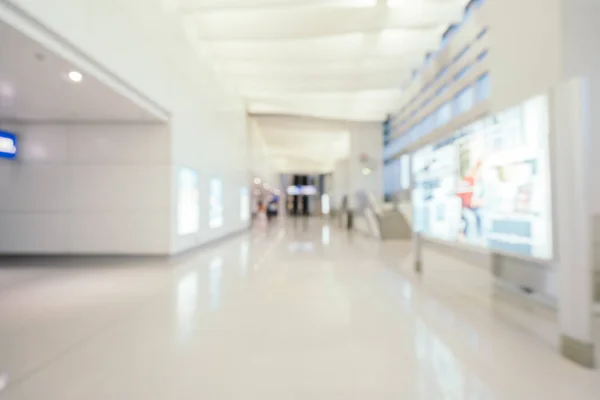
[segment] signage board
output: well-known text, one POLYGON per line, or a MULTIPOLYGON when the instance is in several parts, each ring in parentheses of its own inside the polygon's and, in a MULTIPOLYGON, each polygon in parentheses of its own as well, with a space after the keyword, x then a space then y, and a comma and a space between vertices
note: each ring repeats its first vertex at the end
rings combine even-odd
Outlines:
POLYGON ((0 158, 14 159, 17 155, 17 140, 16 135, 8 132, 0 131, 0 158))

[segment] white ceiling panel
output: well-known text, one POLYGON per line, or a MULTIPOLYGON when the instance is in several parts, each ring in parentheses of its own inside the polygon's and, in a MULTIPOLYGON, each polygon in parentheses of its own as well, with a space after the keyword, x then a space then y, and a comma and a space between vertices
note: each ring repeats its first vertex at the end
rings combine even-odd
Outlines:
POLYGON ((449 17, 459 20, 461 16, 461 11, 451 4, 433 4, 425 2, 414 2, 404 7, 388 9, 375 7, 367 8, 351 8, 340 11, 340 7, 318 7, 294 9, 286 8, 268 9, 220 10, 215 11, 195 12, 192 17, 199 27, 198 31, 199 37, 205 40, 282 40, 304 38, 318 38, 358 32, 378 32, 388 29, 401 29, 418 33, 430 29, 435 29, 448 22, 449 17), (257 26, 256 20, 265 21, 257 26))
POLYGON ((414 68, 421 65, 427 52, 436 50, 439 46, 442 34, 451 23, 460 20, 467 0, 162 0, 164 7, 179 14, 188 36, 200 55, 209 59, 220 76, 243 97, 251 113, 278 113, 329 118, 377 120, 384 119, 397 105, 398 92, 414 68), (364 95, 379 91, 378 95, 364 95))
POLYGON ((383 121, 398 105, 403 84, 408 80, 413 70, 421 66, 427 53, 439 49, 442 35, 449 25, 460 20, 467 0, 161 0, 169 10, 178 13, 189 39, 200 56, 210 61, 222 80, 244 99, 247 109, 264 135, 277 170, 295 172, 308 169, 328 170, 344 153, 339 134, 347 138, 346 121, 383 121), (332 125, 328 120, 338 121, 332 125))
POLYGON ((165 115, 158 115, 133 100, 118 92, 111 87, 57 54, 49 50, 10 25, 0 21, 0 121, 110 121, 143 122, 164 122, 165 115), (77 83, 68 78, 70 72, 81 73, 81 82, 77 83))
POLYGON ((226 74, 252 77, 256 75, 261 76, 281 75, 288 76, 299 76, 308 78, 326 75, 340 75, 389 73, 402 74, 411 71, 407 66, 407 61, 411 59, 416 63, 421 61, 420 51, 415 53, 398 56, 351 57, 351 58, 333 60, 329 59, 289 60, 284 59, 276 60, 246 60, 224 59, 214 65, 219 72, 226 74))
POLYGON ((315 173, 332 171, 336 161, 347 157, 349 153, 350 141, 348 126, 345 122, 330 120, 292 116, 264 115, 252 116, 252 126, 258 130, 267 147, 268 157, 273 169, 278 172, 298 173, 303 172, 315 173))
POLYGON ((211 41, 207 48, 210 55, 217 60, 221 58, 252 60, 291 59, 308 60, 313 58, 319 60, 335 60, 339 58, 355 58, 359 60, 365 57, 390 56, 400 56, 413 54, 416 50, 426 52, 434 49, 438 46, 443 28, 420 31, 395 29, 376 33, 369 33, 357 32, 318 38, 279 40, 263 40, 211 41))
POLYGON ((317 114, 323 118, 353 121, 379 121, 386 118, 386 111, 381 109, 381 104, 387 104, 391 107, 399 102, 401 93, 399 90, 385 90, 354 91, 349 94, 345 92, 319 93, 307 93, 291 94, 282 99, 274 95, 263 95, 256 93, 249 95, 254 100, 247 102, 249 112, 256 114, 267 113, 265 114, 281 113, 293 115, 310 116, 317 114))

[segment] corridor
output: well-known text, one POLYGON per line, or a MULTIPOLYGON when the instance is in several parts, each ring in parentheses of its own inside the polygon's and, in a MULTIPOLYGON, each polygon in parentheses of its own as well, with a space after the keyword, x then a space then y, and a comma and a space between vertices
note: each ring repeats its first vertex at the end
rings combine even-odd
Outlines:
POLYGON ((493 285, 486 273, 440 257, 420 280, 411 272, 409 243, 382 244, 357 234, 350 234, 320 220, 296 219, 269 226, 259 225, 249 232, 169 261, 163 259, 123 260, 72 261, 61 267, 59 258, 50 265, 16 265, 0 268, 0 400, 168 400, 227 399, 260 400, 313 399, 492 400, 597 400, 600 392, 600 373, 580 368, 562 358, 548 341, 541 340, 510 316, 510 310, 491 298, 493 285))

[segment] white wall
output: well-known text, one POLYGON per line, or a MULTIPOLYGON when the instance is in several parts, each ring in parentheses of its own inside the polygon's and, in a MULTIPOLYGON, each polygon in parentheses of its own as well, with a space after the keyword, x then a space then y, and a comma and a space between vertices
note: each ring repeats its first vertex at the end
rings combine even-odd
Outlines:
POLYGON ((490 49, 490 33, 478 38, 483 29, 490 26, 485 10, 490 2, 485 2, 481 9, 475 9, 470 16, 451 37, 443 49, 439 49, 427 66, 421 65, 420 73, 410 82, 402 94, 402 98, 397 110, 393 110, 391 136, 394 137, 401 136, 424 118, 436 111, 440 106, 452 101, 455 96, 466 87, 472 85, 484 74, 490 70, 490 56, 478 62, 477 57, 484 51, 490 49), (470 65, 470 70, 462 78, 455 80, 455 75, 470 65), (436 94, 440 88, 446 88, 442 94, 436 94), (422 106, 425 99, 430 99, 428 105, 422 106), (442 70, 446 72, 442 76, 438 75, 442 70), (460 59, 454 60, 461 53, 460 59), (402 126, 401 121, 406 121, 402 126), (416 113, 411 117, 412 112, 416 113), (399 113, 402 108, 403 112, 399 113))
POLYGON ((169 230, 170 144, 167 126, 121 125, 108 124, 102 125, 21 125, 2 126, 19 134, 19 153, 17 161, 0 160, 0 253, 77 254, 163 254, 169 251, 169 230))
MULTIPOLYGON (((600 25, 597 20, 600 13, 600 3, 595 0, 569 0, 562 3, 561 13, 562 33, 562 78, 566 81, 578 77, 586 77, 589 106, 592 111, 588 116, 591 132, 600 132, 600 43, 597 39, 600 35, 600 25)), ((591 213, 600 216, 600 185, 589 184, 591 213)), ((600 157, 591 157, 589 164, 591 176, 597 176, 600 172, 600 157)), ((594 134, 589 138, 591 148, 600 150, 600 134, 594 134)))
MULTIPOLYGON (((600 4, 595 0, 563 0, 561 4, 562 46, 561 66, 563 79, 568 80, 578 77, 585 77, 585 93, 590 112, 583 114, 588 120, 589 130, 592 134, 588 138, 588 144, 592 152, 587 164, 589 171, 588 177, 592 177, 587 186, 589 194, 589 212, 591 216, 591 235, 594 263, 594 267, 599 275, 600 273, 600 186, 593 181, 593 177, 600 175, 600 157, 593 157, 600 149, 600 85, 600 44, 597 39, 600 35, 600 25, 597 20, 600 13, 600 4)), ((600 296, 600 292, 596 296, 600 296)))
POLYGON ((413 111, 417 111, 407 124, 401 127, 394 125, 392 132, 392 136, 400 136, 414 124, 437 109, 441 105, 450 100, 463 88, 474 83, 483 74, 489 71, 491 86, 491 101, 479 105, 478 118, 482 113, 495 113, 511 107, 547 90, 561 81, 561 27, 560 12, 561 0, 506 0, 496 1, 488 0, 465 21, 443 50, 439 51, 431 62, 408 86, 398 110, 417 96, 419 97, 394 121, 401 121, 413 111), (427 106, 421 107, 422 102, 444 85, 449 85, 446 93, 434 97, 427 106), (459 80, 454 81, 454 75, 469 63, 473 66, 466 75, 459 80), (489 50, 488 56, 481 62, 472 63, 485 48, 489 50), (454 57, 462 51, 468 43, 470 46, 459 61, 453 62, 454 57), (436 80, 436 74, 449 65, 448 73, 436 80), (477 35, 487 26, 488 32, 483 38, 476 40, 477 35), (428 90, 423 91, 425 85, 433 81, 428 90))
POLYGON ((375 122, 371 123, 349 123, 348 128, 350 135, 350 156, 337 162, 333 172, 332 207, 336 209, 340 207, 343 196, 348 194, 350 206, 354 206, 356 194, 360 192, 373 193, 378 200, 383 201, 383 139, 381 123, 375 122), (368 175, 364 175, 362 169, 366 167, 370 168, 372 172, 368 175), (368 157, 368 161, 364 163, 360 160, 363 154, 368 157))
POLYGON ((165 192, 170 203, 170 221, 167 228, 168 246, 160 246, 162 252, 169 253, 179 252, 247 227, 240 219, 240 188, 248 183, 248 163, 245 107, 240 98, 226 87, 203 56, 197 53, 178 15, 165 10, 161 1, 138 0, 56 0, 51 2, 39 0, 11 0, 13 4, 74 45, 95 61, 114 73, 122 81, 167 111, 170 117, 169 189, 165 192), (200 228, 198 233, 181 237, 176 233, 177 197, 177 172, 183 165, 200 173, 200 228), (207 222, 208 187, 211 178, 222 179, 224 191, 224 225, 217 229, 209 229, 207 222))
POLYGON ((491 112, 497 112, 519 103, 549 89, 559 81, 560 69, 558 63, 561 55, 560 45, 559 2, 563 0, 503 0, 499 1, 487 1, 482 9, 489 25, 491 73, 491 112))
MULTIPOLYGON (((228 143, 226 135, 218 135, 219 127, 215 127, 215 137, 194 135, 194 121, 177 120, 171 126, 100 124, 96 125, 18 124, 2 127, 19 134, 19 157, 17 161, 0 160, 0 253, 21 254, 174 254, 248 227, 250 222, 241 220, 240 188, 249 186, 244 164, 246 159, 246 133, 243 126, 238 127, 238 143, 228 143), (199 171, 200 205, 198 233, 182 236, 177 235, 178 171, 183 166, 199 171), (208 223, 209 182, 214 177, 223 182, 224 224, 211 230, 208 223), (228 152, 207 152, 206 157, 198 157, 198 149, 217 147, 228 148, 228 152), (183 147, 178 150, 172 148, 176 143, 183 147)), ((233 130, 226 122, 237 120, 223 119, 226 128, 233 130)))
POLYGON ((588 161, 595 153, 589 148, 590 128, 587 118, 590 111, 588 98, 589 94, 588 81, 584 79, 576 79, 558 86, 553 93, 553 110, 552 121, 554 133, 554 165, 553 188, 555 236, 555 245, 558 255, 559 321, 561 326, 561 333, 566 334, 583 342, 589 342, 593 340, 591 322, 592 286, 591 281, 593 265, 593 245, 595 241, 591 226, 592 221, 589 212, 590 199, 586 194, 594 177, 589 172, 588 161))
POLYGON ((226 94, 221 83, 217 81, 214 73, 208 63, 200 62, 186 35, 178 15, 164 10, 163 6, 164 2, 159 0, 56 0, 52 1, 38 0, 10 0, 10 2, 80 49, 87 55, 107 68, 124 81, 166 109, 173 111, 188 100, 185 88, 193 88, 196 83, 202 84, 204 91, 195 93, 210 101, 208 105, 220 105, 222 99, 226 94))
POLYGON ((350 194, 350 162, 349 158, 347 158, 336 162, 332 177, 331 204, 331 208, 338 210, 341 206, 343 197, 350 194))
POLYGON ((269 156, 268 146, 261 132, 258 122, 254 119, 249 119, 248 124, 248 133, 249 159, 250 169, 253 177, 259 177, 262 181, 271 183, 276 186, 279 182, 277 182, 277 174, 273 168, 272 161, 269 156))
POLYGON ((248 140, 245 121, 245 112, 231 111, 204 122, 199 114, 181 115, 172 121, 173 162, 171 172, 171 205, 171 253, 177 253, 197 246, 249 227, 250 221, 242 221, 240 215, 240 192, 242 187, 246 187, 250 190, 251 179, 248 167, 248 140), (191 168, 199 173, 200 205, 200 217, 199 232, 184 236, 177 235, 177 213, 178 183, 177 174, 181 167, 191 168), (221 227, 210 229, 208 220, 209 208, 209 187, 211 178, 221 180, 223 187, 223 209, 224 222, 221 227))
POLYGON ((382 123, 359 123, 350 125, 351 144, 350 149, 349 164, 350 190, 351 194, 355 194, 360 191, 373 193, 376 199, 382 201, 384 197, 383 182, 383 144, 382 123), (362 171, 364 167, 369 167, 372 171, 370 175, 364 175, 362 171), (361 155, 368 155, 368 162, 365 163, 361 162, 361 155))

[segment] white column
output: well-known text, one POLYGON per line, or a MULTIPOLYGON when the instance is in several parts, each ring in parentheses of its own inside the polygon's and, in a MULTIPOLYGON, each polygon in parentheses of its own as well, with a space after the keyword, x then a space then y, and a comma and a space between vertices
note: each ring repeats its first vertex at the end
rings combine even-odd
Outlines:
POLYGON ((342 204, 342 200, 344 196, 350 196, 350 185, 349 160, 347 157, 346 159, 340 160, 335 164, 335 169, 332 178, 331 203, 331 207, 336 211, 340 209, 342 204))
POLYGON ((556 237, 555 256, 558 261, 559 286, 558 291, 559 321, 561 332, 561 350, 564 356, 582 365, 589 367, 594 367, 594 349, 592 329, 593 283, 593 269, 591 239, 590 190, 593 184, 590 178, 590 130, 589 83, 586 79, 576 79, 558 86, 553 94, 551 112, 553 124, 553 171, 554 217, 556 237))

